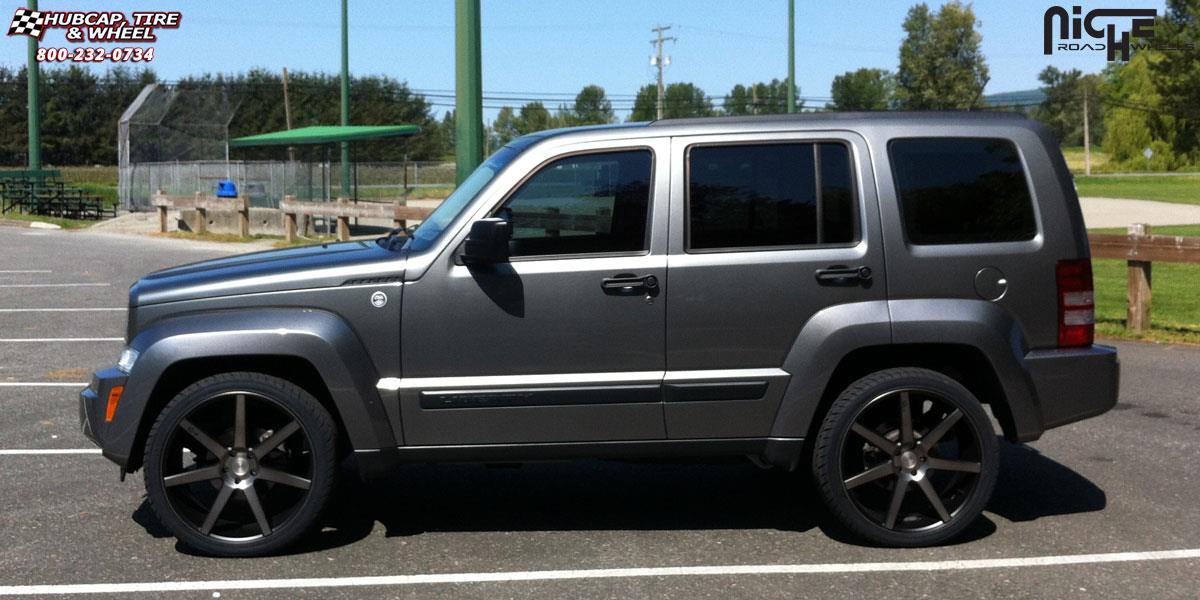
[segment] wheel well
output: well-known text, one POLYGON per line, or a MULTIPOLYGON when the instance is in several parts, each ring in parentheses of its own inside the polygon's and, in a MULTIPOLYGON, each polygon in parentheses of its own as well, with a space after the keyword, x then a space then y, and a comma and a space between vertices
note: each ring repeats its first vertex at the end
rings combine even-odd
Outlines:
POLYGON ((327 409, 337 425, 339 439, 347 439, 345 429, 329 391, 313 364, 301 357, 285 355, 249 355, 245 356, 227 356, 191 359, 180 361, 169 366, 158 379, 143 411, 137 435, 128 460, 127 470, 132 472, 141 467, 146 439, 152 425, 164 406, 182 390, 203 378, 222 373, 239 371, 255 372, 280 378, 299 386, 312 395, 327 409))
POLYGON ((814 440, 824 414, 840 392, 861 377, 883 369, 898 367, 913 367, 924 368, 939 372, 959 382, 988 407, 999 423, 1006 440, 1015 440, 1016 430, 1010 407, 994 368, 980 350, 972 346, 956 344, 901 344, 860 348, 846 355, 834 370, 822 394, 820 404, 809 429, 809 438, 814 440))

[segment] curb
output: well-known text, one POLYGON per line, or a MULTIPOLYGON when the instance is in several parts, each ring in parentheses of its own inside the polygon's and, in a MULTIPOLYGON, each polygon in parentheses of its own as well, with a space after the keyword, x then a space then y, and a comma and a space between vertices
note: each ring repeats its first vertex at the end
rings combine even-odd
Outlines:
POLYGON ((61 226, 51 223, 36 221, 20 221, 16 220, 0 219, 0 226, 4 226, 51 230, 62 230, 61 226))

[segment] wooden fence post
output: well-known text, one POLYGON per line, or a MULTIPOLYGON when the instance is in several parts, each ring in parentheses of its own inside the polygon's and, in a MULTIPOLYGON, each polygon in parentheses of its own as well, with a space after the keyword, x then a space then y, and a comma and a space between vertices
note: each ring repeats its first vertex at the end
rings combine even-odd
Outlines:
POLYGON ((250 205, 250 199, 248 195, 239 195, 236 200, 239 204, 240 236, 244 238, 249 237, 250 205))
POLYGON ((198 216, 198 224, 196 233, 201 234, 206 233, 207 227, 207 209, 201 205, 205 197, 202 192, 196 192, 195 196, 196 200, 196 204, 195 208, 198 216))
POLYGON ((339 207, 339 213, 337 217, 337 239, 340 241, 345 241, 349 240, 349 217, 342 212, 348 203, 348 199, 339 197, 337 200, 339 207))
MULTIPOLYGON (((1143 332, 1151 328, 1151 313, 1152 261, 1128 260, 1127 329, 1133 332, 1143 332)), ((1151 225, 1138 223, 1129 226, 1128 231, 1129 236, 1147 236, 1151 234, 1151 225)))
MULTIPOLYGON (((297 228, 297 214, 294 212, 288 212, 296 209, 286 209, 284 212, 284 218, 285 238, 288 243, 294 242, 296 238, 297 228)), ((285 195, 284 200, 285 204, 290 203, 295 201, 295 196, 291 195, 285 195)))
MULTIPOLYGON (((168 231, 167 222, 168 207, 165 205, 160 205, 157 207, 159 216, 160 232, 165 233, 168 231)), ((161 198, 166 194, 160 188, 155 195, 161 198)))
MULTIPOLYGON (((406 227, 406 220, 402 219, 395 218, 393 221, 393 227, 398 228, 402 228, 406 227)), ((393 204, 394 211, 398 210, 401 207, 406 205, 406 201, 395 201, 393 204)), ((407 181, 407 167, 405 170, 405 178, 407 181)))

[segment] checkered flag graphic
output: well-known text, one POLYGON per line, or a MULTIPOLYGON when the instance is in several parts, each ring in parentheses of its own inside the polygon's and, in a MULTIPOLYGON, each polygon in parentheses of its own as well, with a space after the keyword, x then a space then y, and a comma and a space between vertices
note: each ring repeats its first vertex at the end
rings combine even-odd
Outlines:
POLYGON ((8 35, 26 35, 40 39, 44 30, 44 17, 41 12, 20 7, 16 9, 12 22, 8 31, 8 35))

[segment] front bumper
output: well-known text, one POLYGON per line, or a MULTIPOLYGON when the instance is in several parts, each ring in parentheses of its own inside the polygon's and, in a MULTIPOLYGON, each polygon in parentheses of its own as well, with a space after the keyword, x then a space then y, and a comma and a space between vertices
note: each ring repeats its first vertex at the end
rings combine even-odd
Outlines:
MULTIPOLYGON (((83 434, 100 448, 103 455, 123 467, 129 458, 112 452, 110 441, 114 434, 112 427, 117 419, 115 414, 112 424, 105 420, 108 396, 114 387, 125 386, 129 376, 116 368, 112 367, 94 373, 90 386, 79 393, 79 410, 80 426, 83 434)), ((120 404, 118 403, 116 414, 120 414, 120 404)))
POLYGON ((1044 429, 1050 429, 1102 414, 1113 408, 1118 402, 1120 365, 1116 349, 1108 346, 1095 345, 1083 348, 1044 350, 1033 351, 1026 355, 1025 362, 1041 408, 1044 429))

